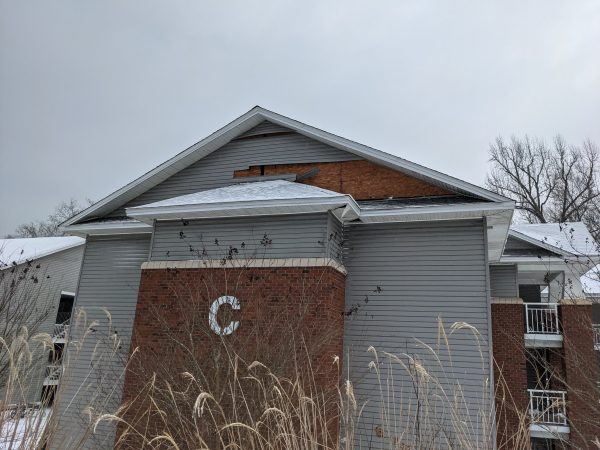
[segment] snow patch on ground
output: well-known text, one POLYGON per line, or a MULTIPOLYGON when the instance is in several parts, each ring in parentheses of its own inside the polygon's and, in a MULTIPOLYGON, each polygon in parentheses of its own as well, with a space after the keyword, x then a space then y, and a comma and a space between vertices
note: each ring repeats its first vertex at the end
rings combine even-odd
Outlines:
POLYGON ((21 417, 11 417, 11 409, 4 412, 4 418, 0 420, 0 450, 10 450, 36 448, 38 442, 42 436, 52 410, 48 408, 43 409, 27 408, 21 417))

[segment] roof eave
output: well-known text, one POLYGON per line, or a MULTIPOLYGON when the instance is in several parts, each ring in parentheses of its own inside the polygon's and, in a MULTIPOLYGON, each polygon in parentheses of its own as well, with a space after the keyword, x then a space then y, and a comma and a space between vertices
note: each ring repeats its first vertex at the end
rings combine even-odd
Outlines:
POLYGON ((116 221, 111 223, 103 222, 92 222, 80 224, 75 224, 62 227, 63 231, 71 235, 80 236, 84 237, 88 235, 108 235, 131 234, 143 234, 152 233, 152 226, 138 221, 116 221))
POLYGON ((408 207, 395 210, 363 210, 360 217, 361 223, 404 222, 450 220, 459 220, 485 218, 487 223, 486 242, 488 252, 488 260, 492 262, 499 261, 506 241, 514 209, 514 202, 509 201, 500 203, 490 203, 486 202, 457 205, 418 207, 408 207))
POLYGON ((209 204, 187 205, 176 205, 152 207, 139 207, 127 208, 126 213, 130 217, 150 225, 155 220, 192 219, 237 217, 244 216, 269 215, 297 214, 323 212, 339 208, 348 208, 353 214, 344 213, 347 220, 354 220, 359 214, 360 209, 351 196, 345 195, 326 198, 311 198, 264 200, 230 202, 209 204))
POLYGON ((481 217, 495 211, 514 210, 514 202, 508 201, 501 203, 497 203, 477 202, 460 205, 411 206, 394 209, 370 209, 361 211, 361 221, 366 222, 407 221, 412 221, 415 216, 420 220, 422 215, 424 219, 433 214, 447 216, 455 216, 458 218, 481 217))

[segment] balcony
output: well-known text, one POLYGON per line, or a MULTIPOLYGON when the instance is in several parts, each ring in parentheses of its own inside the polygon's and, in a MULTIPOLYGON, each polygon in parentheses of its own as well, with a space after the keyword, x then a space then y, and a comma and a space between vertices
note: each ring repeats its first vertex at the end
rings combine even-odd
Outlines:
POLYGON ((558 306, 556 303, 524 303, 525 311, 525 346, 529 348, 557 348, 562 347, 563 341, 563 337, 559 327, 558 306))
POLYGON ((593 324, 593 328, 594 346, 595 350, 596 350, 600 351, 600 324, 593 324))
POLYGON ((570 432, 567 420, 566 409, 566 391, 544 390, 535 390, 529 389, 529 395, 530 431, 532 437, 551 439, 562 439, 567 437, 570 432))
POLYGON ((52 338, 54 343, 65 343, 67 338, 70 323, 68 319, 62 323, 56 323, 53 330, 52 338))
POLYGON ((59 364, 55 364, 53 365, 49 365, 46 367, 45 376, 44 380, 43 385, 57 385, 60 379, 62 372, 62 366, 59 364))

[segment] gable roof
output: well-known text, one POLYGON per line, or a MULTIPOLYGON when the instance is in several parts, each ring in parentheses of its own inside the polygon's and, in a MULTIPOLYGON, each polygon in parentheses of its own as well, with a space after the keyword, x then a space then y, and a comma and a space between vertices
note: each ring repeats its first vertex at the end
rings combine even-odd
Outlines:
POLYGON ((592 257, 600 255, 600 249, 598 245, 594 240, 587 228, 582 222, 570 222, 568 223, 521 224, 512 225, 509 234, 524 241, 567 257, 578 257, 583 256, 592 257))
POLYGON ((43 257, 85 244, 85 239, 73 236, 67 236, 65 237, 20 238, 8 239, 0 239, 0 269, 9 265, 20 264, 26 261, 43 257))
POLYGON ((267 121, 342 150, 384 166, 410 174, 415 177, 429 181, 461 194, 474 196, 484 200, 506 202, 507 198, 477 186, 406 160, 324 131, 257 106, 202 140, 113 193, 92 205, 85 210, 63 223, 63 228, 82 221, 92 220, 107 214, 167 179, 181 170, 206 156, 263 122, 267 121))

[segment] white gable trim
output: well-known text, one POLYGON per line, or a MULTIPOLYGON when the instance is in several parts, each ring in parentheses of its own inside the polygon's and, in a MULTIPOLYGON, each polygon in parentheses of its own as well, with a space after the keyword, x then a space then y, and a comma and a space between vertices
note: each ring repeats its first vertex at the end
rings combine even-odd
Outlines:
POLYGON ((70 225, 67 229, 70 234, 84 237, 88 235, 106 235, 129 234, 151 234, 153 230, 153 226, 137 221, 129 221, 99 222, 94 222, 70 225))
POLYGON ((450 189, 492 201, 507 201, 508 199, 485 189, 395 156, 349 140, 302 123, 257 106, 212 134, 118 190, 66 221, 62 226, 66 228, 83 220, 90 220, 108 213, 164 181, 181 170, 223 146, 236 137, 266 120, 285 127, 311 138, 379 164, 423 178, 436 181, 450 189))

